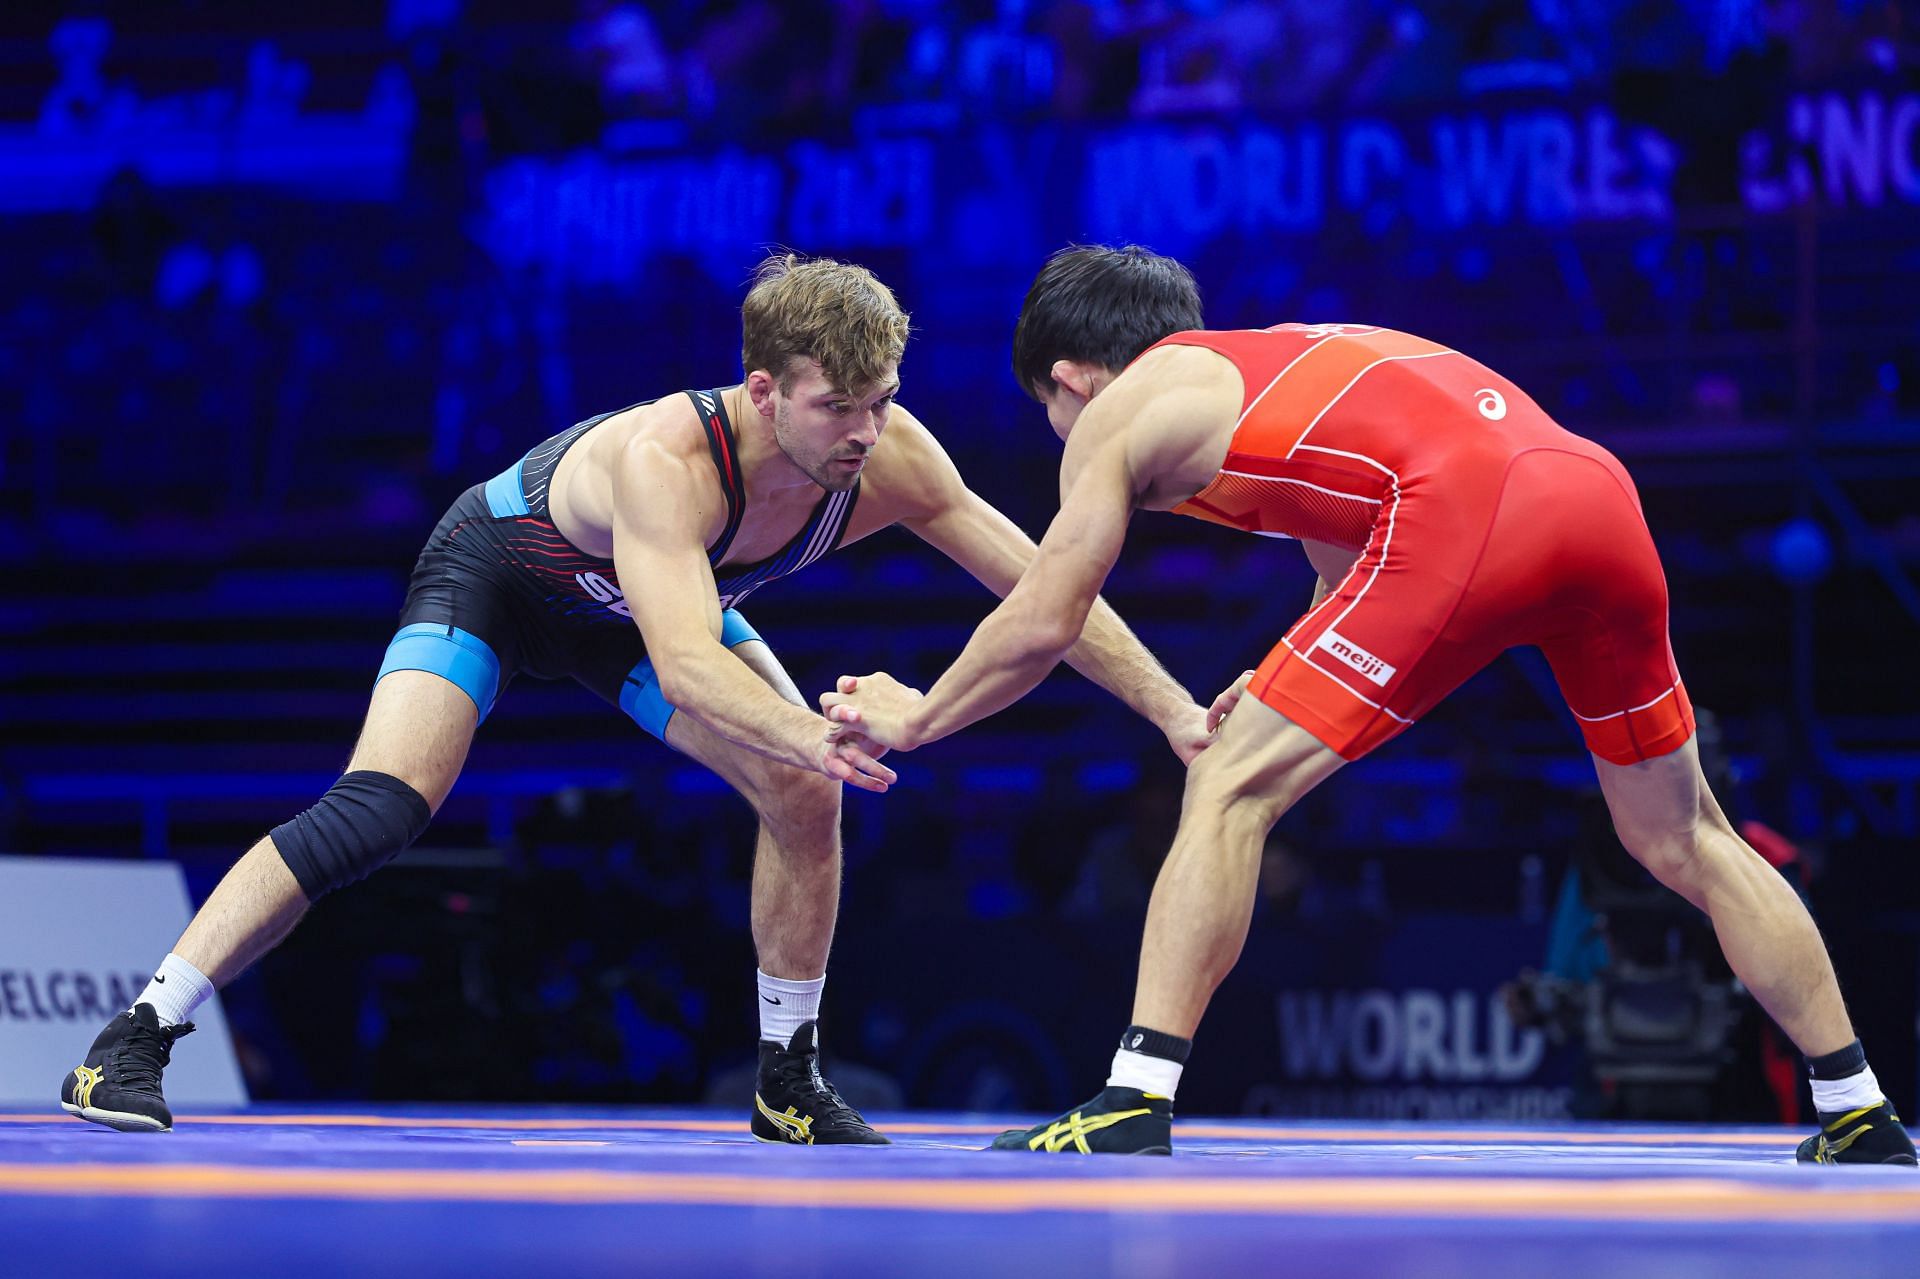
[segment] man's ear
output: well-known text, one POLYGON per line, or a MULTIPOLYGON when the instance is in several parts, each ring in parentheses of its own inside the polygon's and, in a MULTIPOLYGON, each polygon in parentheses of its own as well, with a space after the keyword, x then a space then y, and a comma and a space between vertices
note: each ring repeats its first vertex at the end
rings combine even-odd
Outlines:
POLYGON ((1097 370, 1095 365, 1075 361, 1059 360, 1050 367, 1050 374, 1059 385, 1070 391, 1083 401, 1090 400, 1094 392, 1097 370))
POLYGON ((773 396, 775 388, 775 378, 765 370, 755 370, 748 373, 745 380, 746 388, 750 401, 758 412, 764 417, 771 418, 774 412, 773 396))

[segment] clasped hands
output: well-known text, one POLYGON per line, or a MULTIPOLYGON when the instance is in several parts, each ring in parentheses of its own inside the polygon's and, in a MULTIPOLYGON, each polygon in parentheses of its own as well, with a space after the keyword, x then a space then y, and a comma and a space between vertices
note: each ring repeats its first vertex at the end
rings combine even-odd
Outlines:
POLYGON ((868 791, 883 793, 898 779, 895 771, 878 762, 891 748, 911 748, 919 743, 906 741, 904 730, 905 709, 923 696, 921 692, 898 683, 883 672, 861 677, 841 676, 834 691, 820 695, 820 707, 829 722, 822 744, 821 770, 829 776, 868 791))
MULTIPOLYGON (((924 697, 922 691, 903 684, 883 671, 861 676, 841 675, 834 690, 820 695, 819 706, 829 723, 823 741, 822 771, 839 780, 879 794, 897 780, 897 773, 877 761, 891 749, 910 750, 923 743, 915 739, 910 721, 913 709, 924 697)), ((1254 672, 1246 671, 1205 708, 1189 703, 1175 709, 1160 726, 1183 764, 1189 764, 1212 744, 1216 732, 1241 699, 1254 672)))

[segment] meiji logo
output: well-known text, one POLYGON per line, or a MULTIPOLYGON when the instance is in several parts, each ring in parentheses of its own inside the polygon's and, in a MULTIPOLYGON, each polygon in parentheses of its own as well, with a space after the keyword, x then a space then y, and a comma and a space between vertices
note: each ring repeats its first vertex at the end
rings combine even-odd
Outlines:
POLYGON ((621 616, 632 619, 631 607, 625 601, 622 589, 596 572, 585 572, 575 574, 576 581, 582 589, 595 599, 607 605, 609 610, 621 616))
POLYGON ((1329 628, 1320 638, 1316 645, 1351 667, 1374 684, 1384 688, 1398 669, 1329 628))

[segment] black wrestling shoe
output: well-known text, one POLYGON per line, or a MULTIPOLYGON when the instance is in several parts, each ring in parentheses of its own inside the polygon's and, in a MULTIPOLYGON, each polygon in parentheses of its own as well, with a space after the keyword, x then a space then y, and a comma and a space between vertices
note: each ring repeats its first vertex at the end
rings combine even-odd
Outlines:
POLYGON ((1890 1102, 1884 1100, 1874 1105, 1838 1114, 1820 1113, 1821 1132, 1804 1140, 1796 1150, 1796 1159, 1802 1163, 1892 1165, 1916 1166, 1916 1150, 1913 1142, 1901 1123, 1890 1102))
POLYGON ((820 1074, 817 1022, 803 1022, 786 1048, 769 1041, 761 1041, 751 1131, 756 1140, 777 1144, 828 1145, 832 1144, 885 1145, 891 1141, 869 1125, 820 1074))
POLYGON ((1008 1130, 994 1140, 991 1150, 1025 1150, 1044 1153, 1171 1155, 1171 1099, 1137 1089, 1110 1085, 1088 1102, 1051 1121, 1023 1130, 1008 1130))
POLYGON ((152 1004, 141 1004, 116 1016, 96 1038, 83 1065, 75 1068, 61 1083, 61 1104, 69 1114, 122 1131, 171 1132, 172 1117, 162 1092, 162 1072, 170 1060, 172 1045, 195 1028, 192 1022, 161 1028, 152 1004))

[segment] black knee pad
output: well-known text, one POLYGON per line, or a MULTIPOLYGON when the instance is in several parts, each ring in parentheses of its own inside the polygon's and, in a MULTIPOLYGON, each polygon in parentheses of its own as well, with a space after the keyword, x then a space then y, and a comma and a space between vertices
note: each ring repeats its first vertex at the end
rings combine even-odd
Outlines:
POLYGON ((335 889, 360 881, 412 844, 426 828, 432 814, 426 800, 400 779, 375 771, 356 771, 345 774, 313 807, 270 832, 271 839, 310 902, 335 889))

